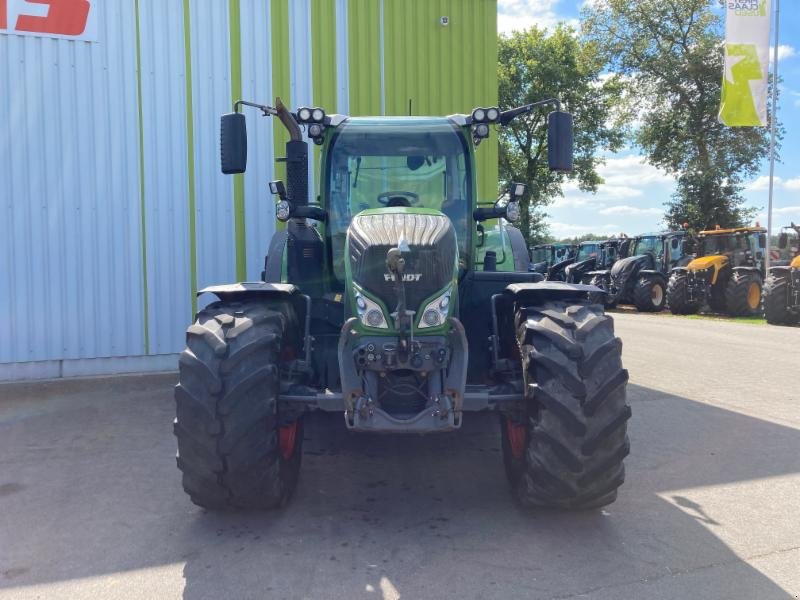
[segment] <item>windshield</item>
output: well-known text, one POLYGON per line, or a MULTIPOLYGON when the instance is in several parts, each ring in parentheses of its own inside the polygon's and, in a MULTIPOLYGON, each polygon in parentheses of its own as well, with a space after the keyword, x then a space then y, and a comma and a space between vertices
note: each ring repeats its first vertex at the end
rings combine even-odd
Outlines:
POLYGON ((550 254, 550 247, 543 247, 541 248, 534 248, 532 254, 532 261, 534 264, 548 261, 550 254))
POLYGON ((344 280, 343 252, 347 229, 353 216, 364 210, 400 206, 439 210, 449 217, 455 228, 462 260, 466 259, 469 246, 471 168, 466 141, 458 127, 446 121, 422 122, 408 119, 360 120, 345 122, 334 134, 327 153, 328 179, 327 186, 334 273, 338 280, 344 280))
POLYGON ((702 255, 726 254, 738 250, 749 249, 749 243, 746 237, 734 235, 735 234, 725 235, 718 234, 705 237, 702 241, 702 255))
POLYGON ((649 252, 655 255, 661 254, 662 248, 662 240, 660 236, 650 236, 637 239, 635 245, 632 255, 635 256, 641 255, 649 252))
POLYGON ((575 247, 570 245, 560 245, 554 247, 553 265, 573 257, 575 254, 575 247))
POLYGON ((597 256, 599 245, 597 244, 585 244, 580 247, 577 256, 576 261, 580 261, 588 259, 597 256))

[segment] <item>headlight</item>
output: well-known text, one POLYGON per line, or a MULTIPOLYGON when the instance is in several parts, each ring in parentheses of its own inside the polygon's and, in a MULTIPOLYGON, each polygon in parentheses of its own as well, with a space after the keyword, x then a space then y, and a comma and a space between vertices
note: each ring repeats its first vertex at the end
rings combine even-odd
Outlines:
POLYGON ((440 326, 445 323, 448 316, 448 312, 452 288, 448 287, 444 292, 426 305, 422 312, 422 316, 419 323, 418 328, 421 329, 440 326))
POLYGON ((388 329, 388 324, 384 314, 379 305, 361 293, 360 288, 354 287, 354 291, 357 314, 362 324, 369 327, 374 328, 388 329))
POLYGON ((473 115, 473 119, 474 121, 481 122, 485 120, 486 116, 486 112, 483 108, 478 108, 474 110, 473 115))
POLYGON ((309 121, 312 115, 311 113, 311 109, 304 107, 298 110, 298 117, 301 122, 309 121))
POLYGON ((486 110, 486 119, 493 122, 498 120, 499 118, 499 112, 498 108, 494 107, 492 107, 486 110))
POLYGON ((474 131, 477 136, 481 138, 486 138, 489 134, 489 126, 484 123, 480 123, 474 127, 474 131))
POLYGON ((314 138, 320 137, 323 132, 323 126, 317 123, 315 123, 310 125, 308 131, 309 137, 314 138))
POLYGON ((509 202, 506 207, 506 219, 511 222, 515 222, 519 220, 520 216, 520 208, 518 202, 509 202))
POLYGON ((291 207, 288 201, 283 200, 276 204, 276 215, 277 219, 283 222, 287 221, 290 217, 291 213, 291 207))
POLYGON ((321 123, 323 120, 325 115, 324 111, 320 108, 315 108, 312 112, 312 117, 314 121, 321 123))

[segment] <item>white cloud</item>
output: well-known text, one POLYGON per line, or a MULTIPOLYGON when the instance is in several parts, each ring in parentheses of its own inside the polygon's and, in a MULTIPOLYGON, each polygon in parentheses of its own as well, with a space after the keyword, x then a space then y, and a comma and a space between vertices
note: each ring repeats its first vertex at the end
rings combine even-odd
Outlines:
POLYGON ((663 210, 659 208, 643 208, 627 205, 618 205, 605 208, 598 210, 599 214, 608 215, 625 215, 629 216, 640 215, 653 215, 658 216, 663 214, 663 210))
POLYGON ((557 197, 550 206, 557 209, 574 208, 585 208, 590 206, 594 208, 602 208, 605 204, 594 202, 594 198, 587 196, 582 197, 580 196, 566 196, 564 197, 557 197))
MULTIPOLYGON (((661 186, 671 191, 675 182, 674 178, 662 171, 646 163, 642 157, 634 155, 607 158, 604 164, 598 166, 597 171, 604 181, 598 188, 597 193, 593 196, 597 201, 604 200, 609 201, 631 199, 644 196, 648 186, 661 186)), ((563 190, 568 193, 580 193, 576 182, 568 182, 563 186, 563 190)), ((582 196, 575 196, 576 200, 582 196)))
POLYGON ((508 34, 513 31, 527 29, 534 25, 550 29, 554 28, 558 23, 564 21, 576 27, 578 23, 576 19, 566 19, 559 15, 556 9, 562 0, 498 0, 498 12, 497 19, 498 33, 508 34))
MULTIPOLYGON (((787 179, 776 176, 774 178, 774 189, 779 190, 786 190, 795 191, 800 190, 800 176, 788 179, 787 179)), ((763 191, 768 190, 769 186, 769 177, 765 175, 759 177, 745 186, 747 192, 763 191)))
MULTIPOLYGON (((779 44, 778 49, 778 60, 782 61, 786 59, 794 57, 797 53, 796 49, 792 46, 784 44, 779 44)), ((774 46, 770 46, 769 55, 771 60, 774 54, 774 46)))

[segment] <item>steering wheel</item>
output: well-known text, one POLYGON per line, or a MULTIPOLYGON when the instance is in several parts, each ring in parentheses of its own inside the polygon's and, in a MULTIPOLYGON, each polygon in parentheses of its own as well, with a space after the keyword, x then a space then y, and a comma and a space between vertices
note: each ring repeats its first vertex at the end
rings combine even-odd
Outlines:
POLYGON ((410 205, 414 205, 418 203, 419 199, 419 195, 417 193, 406 191, 387 191, 378 195, 378 202, 386 207, 392 197, 403 197, 407 199, 410 205))

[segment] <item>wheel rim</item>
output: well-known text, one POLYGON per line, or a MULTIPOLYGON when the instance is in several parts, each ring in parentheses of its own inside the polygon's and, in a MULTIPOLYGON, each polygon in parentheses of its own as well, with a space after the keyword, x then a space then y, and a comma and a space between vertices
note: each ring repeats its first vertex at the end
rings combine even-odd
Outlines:
POLYGON ((753 310, 757 309, 760 302, 761 291, 759 286, 757 282, 752 282, 748 289, 748 294, 747 299, 749 308, 753 310))
POLYGON ((295 451, 297 432, 297 421, 279 428, 279 446, 282 457, 287 460, 291 459, 295 451))
POLYGON ((654 306, 659 306, 662 304, 664 296, 664 290, 660 284, 654 284, 651 289, 651 300, 654 306))
POLYGON ((507 433, 511 454, 515 459, 522 460, 524 454, 526 430, 524 425, 514 423, 510 420, 506 420, 507 433))

